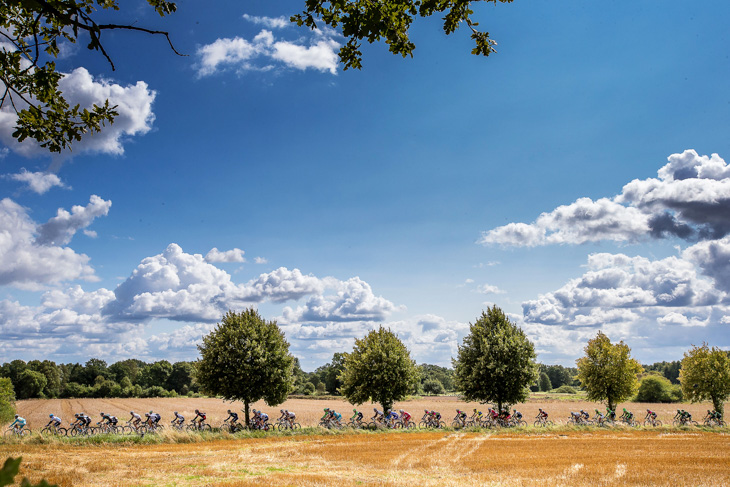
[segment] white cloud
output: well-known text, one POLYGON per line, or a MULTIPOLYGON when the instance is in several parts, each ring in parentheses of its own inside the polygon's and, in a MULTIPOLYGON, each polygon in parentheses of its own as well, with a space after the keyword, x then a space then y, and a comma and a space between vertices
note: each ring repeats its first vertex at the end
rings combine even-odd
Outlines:
POLYGON ((478 243, 514 246, 533 246, 553 244, 579 244, 606 240, 620 242, 631 242, 653 238, 676 237, 688 240, 720 238, 730 233, 730 167, 716 153, 711 156, 700 156, 692 149, 669 157, 669 163, 658 170, 659 177, 633 181, 625 185, 621 193, 613 198, 602 198, 594 201, 589 198, 581 198, 572 203, 542 214, 532 223, 510 223, 483 233, 478 243))
POLYGON ((22 182, 27 184, 29 189, 38 194, 43 194, 55 186, 66 188, 65 184, 60 179, 56 174, 41 172, 30 172, 24 169, 20 173, 7 175, 9 178, 16 181, 22 182))
POLYGON ((248 14, 244 14, 243 17, 246 20, 252 23, 273 29, 280 29, 285 28, 292 25, 288 18, 284 17, 275 17, 277 18, 262 16, 253 16, 248 14))
POLYGON ((337 52, 339 44, 330 37, 314 36, 306 43, 299 38, 295 41, 277 40, 271 31, 263 30, 250 41, 241 37, 227 38, 221 38, 199 48, 197 52, 199 61, 196 67, 198 76, 208 76, 231 67, 240 72, 255 70, 267 70, 272 68, 272 62, 291 68, 302 70, 312 69, 323 72, 327 71, 334 75, 337 71, 339 59, 337 52))
POLYGON ((478 286, 477 290, 479 293, 486 294, 504 294, 505 292, 498 287, 493 285, 485 284, 484 285, 478 286))
POLYGON ((236 248, 226 251, 220 251, 214 247, 205 255, 205 261, 211 263, 243 263, 246 261, 244 257, 244 251, 240 249, 236 248))
POLYGON ((308 299, 304 306, 297 307, 294 311, 290 306, 283 309, 284 322, 329 322, 352 321, 380 321, 386 318, 395 308, 394 304, 384 298, 375 296, 369 284, 363 281, 358 276, 343 282, 332 280, 328 281, 329 286, 336 288, 336 293, 331 295, 316 295, 308 299))
POLYGON ((38 225, 30 219, 26 209, 9 199, 0 200, 0 285, 7 285, 27 289, 40 289, 45 285, 78 279, 97 280, 89 263, 89 257, 83 254, 78 254, 71 249, 50 243, 46 245, 39 245, 36 239, 38 225))
POLYGON ((266 258, 260 257, 256 257, 255 256, 254 261, 256 264, 264 264, 268 263, 268 260, 266 258))
MULTIPOLYGON (((134 85, 122 86, 103 79, 94 79, 86 69, 81 67, 63 76, 58 85, 71 106, 78 104, 82 107, 91 108, 93 104, 102 105, 108 98, 111 106, 116 105, 118 114, 113 125, 108 124, 98 133, 90 135, 73 144, 73 154, 90 153, 104 153, 118 155, 124 154, 123 144, 129 136, 142 135, 150 131, 155 118, 152 108, 156 93, 148 88, 145 82, 139 81, 134 85)), ((27 139, 21 143, 12 137, 17 121, 17 116, 12 107, 4 106, 0 111, 0 141, 14 152, 29 157, 48 154, 47 150, 40 148, 34 140, 27 139)))
POLYGON ((77 231, 87 227, 98 217, 107 215, 111 205, 111 201, 103 199, 96 195, 91 195, 89 204, 85 207, 77 205, 73 206, 71 213, 61 208, 57 209, 57 215, 44 224, 38 227, 38 236, 35 242, 41 245, 63 245, 69 243, 77 231))

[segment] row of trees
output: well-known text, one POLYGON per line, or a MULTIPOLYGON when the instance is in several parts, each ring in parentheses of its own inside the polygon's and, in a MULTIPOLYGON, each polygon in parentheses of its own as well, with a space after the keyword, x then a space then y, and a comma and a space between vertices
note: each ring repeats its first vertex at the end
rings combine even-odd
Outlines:
MULTIPOLYGON (((511 322, 500 308, 493 306, 485 311, 470 327, 470 332, 459 347, 457 357, 452 360, 454 371, 433 366, 417 366, 406 347, 391 330, 381 327, 356 340, 352 352, 335 354, 332 362, 314 372, 327 390, 338 391, 352 403, 357 405, 370 401, 379 403, 385 411, 416 390, 430 388, 432 383, 452 380, 453 386, 465 400, 493 404, 500 410, 526 400, 533 384, 552 381, 551 374, 563 387, 576 380, 587 393, 589 400, 604 402, 612 410, 620 402, 638 395, 656 393, 655 389, 673 385, 664 373, 671 367, 660 366, 646 374, 640 363, 631 357, 629 347, 622 342, 614 344, 601 332, 585 346, 585 356, 577 360, 576 372, 559 366, 540 367, 536 362, 534 346, 521 329, 511 322), (642 373, 643 379, 639 388, 639 378, 642 373)), ((289 352, 289 345, 276 322, 263 320, 255 310, 249 309, 239 313, 229 311, 199 347, 198 380, 204 392, 243 402, 247 422, 250 403, 263 399, 270 406, 279 405, 304 377, 295 373, 298 365, 289 352)), ((692 401, 712 401, 715 408, 722 412, 724 402, 730 394, 730 359, 725 351, 703 345, 687 351, 679 369, 678 377, 684 397, 692 401)))
POLYGON ((47 360, 34 360, 27 362, 16 360, 0 365, 0 377, 9 379, 18 399, 70 397, 162 397, 174 395, 194 393, 200 389, 195 379, 195 362, 181 362, 171 363, 165 360, 149 363, 134 359, 120 361, 108 366, 104 360, 93 358, 82 364, 74 363, 60 364, 47 360))

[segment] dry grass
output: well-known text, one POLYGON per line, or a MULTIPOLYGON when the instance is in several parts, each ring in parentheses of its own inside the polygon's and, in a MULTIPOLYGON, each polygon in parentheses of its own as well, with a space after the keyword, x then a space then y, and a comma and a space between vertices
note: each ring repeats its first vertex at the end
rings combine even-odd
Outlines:
MULTIPOLYGON (((82 411, 91 416, 95 422, 100 420, 99 412, 115 415, 123 422, 130 418, 129 412, 133 410, 141 414, 152 409, 161 414, 165 423, 172 419, 173 411, 178 411, 189 419, 193 417, 195 408, 208 413, 208 422, 216 427, 227 415, 227 409, 239 411, 243 407, 240 402, 234 403, 212 398, 164 398, 142 399, 130 398, 126 399, 62 399, 17 401, 18 412, 29 421, 29 427, 36 429, 46 424, 50 413, 58 414, 66 422, 73 419, 73 414, 82 411)), ((252 407, 267 411, 272 418, 278 417, 280 409, 288 409, 296 412, 298 421, 304 426, 315 426, 322 415, 324 407, 334 408, 346 418, 351 417, 353 406, 342 399, 313 400, 307 399, 291 399, 274 409, 261 402, 255 403, 252 407)), ((423 398, 397 403, 395 408, 402 408, 410 412, 416 419, 420 419, 425 409, 437 409, 448 424, 453 419, 457 408, 471 412, 476 406, 486 413, 486 406, 461 401, 454 397, 440 396, 423 398)), ((540 402, 530 402, 516 406, 530 423, 541 407, 550 413, 550 419, 560 423, 568 419, 570 412, 585 409, 593 415, 594 408, 604 409, 600 404, 586 402, 544 401, 540 402)), ((689 410, 699 422, 711 404, 652 404, 629 403, 622 405, 634 413, 641 421, 647 408, 655 410, 663 422, 670 423, 678 407, 689 410)), ((358 407, 367 416, 372 416, 374 404, 364 404, 358 407)))
POLYGON ((16 444, 0 445, 0 455, 24 456, 22 474, 33 480, 45 478, 62 486, 181 485, 186 486, 219 485, 239 486, 258 485, 314 485, 343 487, 360 484, 446 486, 496 485, 525 486, 672 485, 730 486, 730 442, 725 434, 702 432, 666 432, 621 430, 532 435, 428 432, 409 434, 355 434, 340 436, 312 436, 214 441, 204 443, 121 446, 87 446, 16 444))

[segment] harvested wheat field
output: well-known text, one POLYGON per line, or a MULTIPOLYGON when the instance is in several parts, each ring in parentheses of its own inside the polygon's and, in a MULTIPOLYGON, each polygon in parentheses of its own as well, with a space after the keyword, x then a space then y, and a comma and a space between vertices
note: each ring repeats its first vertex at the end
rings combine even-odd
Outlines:
MULTIPOLYGON (((74 413, 85 412, 96 421, 100 420, 99 412, 115 415, 122 423, 130 418, 130 411, 142 413, 152 410, 161 414, 163 423, 171 421, 175 410, 190 420, 196 408, 208 413, 208 423, 216 427, 226 418, 228 409, 241 412, 242 402, 233 403, 213 398, 115 398, 111 399, 74 399, 26 400, 16 402, 18 413, 27 419, 31 428, 38 429, 47 423, 50 412, 59 415, 65 423, 72 421, 74 413)), ((280 408, 296 412, 298 421, 304 426, 316 426, 326 407, 334 408, 346 418, 352 415, 353 406, 342 399, 290 399, 276 408, 267 407, 261 400, 251 406, 266 411, 272 419, 278 417, 280 408)), ((470 412, 476 407, 485 412, 488 406, 464 402, 453 396, 421 397, 420 398, 397 403, 395 407, 407 410, 418 420, 426 409, 439 411, 448 424, 454 417, 457 408, 470 412)), ((536 416, 539 408, 545 409, 556 423, 563 423, 568 419, 570 412, 584 409, 592 414, 595 408, 604 409, 600 404, 588 402, 548 401, 530 402, 517 406, 529 423, 536 416)), ((656 404, 628 403, 621 406, 633 412, 638 420, 642 420, 647 408, 654 410, 665 424, 670 423, 678 407, 691 411, 694 419, 700 421, 711 404, 656 404)), ((357 408, 367 416, 372 416, 374 404, 363 404, 357 408)))
POLYGON ((730 485, 730 441, 726 435, 706 432, 621 431, 607 431, 530 434, 499 434, 438 432, 359 434, 238 439, 181 444, 83 446, 19 444, 0 445, 0 455, 24 456, 21 474, 35 480, 45 478, 62 486, 98 486, 177 485, 188 486, 219 485, 242 486, 252 485, 293 486, 316 485, 326 486, 375 485, 473 486, 494 485, 519 486, 671 485, 714 486, 730 485))

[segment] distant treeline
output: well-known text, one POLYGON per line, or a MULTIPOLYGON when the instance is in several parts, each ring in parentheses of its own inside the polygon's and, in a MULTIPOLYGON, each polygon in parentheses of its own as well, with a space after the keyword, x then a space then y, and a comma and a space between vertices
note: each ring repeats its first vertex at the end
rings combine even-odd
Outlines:
POLYGON ((199 386, 195 381, 195 362, 179 362, 171 363, 165 360, 155 362, 149 364, 137 359, 130 359, 117 362, 109 366, 103 360, 92 358, 84 364, 74 363, 60 364, 47 360, 34 360, 27 362, 15 360, 0 367, 0 377, 5 377, 11 380, 17 399, 86 397, 97 398, 120 397, 174 397, 180 395, 193 395, 199 391, 199 386))
MULTIPOLYGON (((135 359, 122 360, 109 365, 103 360, 92 358, 84 364, 75 363, 59 364, 48 360, 24 362, 18 359, 0 366, 0 376, 11 380, 17 399, 87 397, 97 398, 120 397, 173 397, 181 395, 197 395, 200 391, 200 386, 195 380, 195 362, 179 362, 171 363, 165 360, 148 363, 135 359)), ((305 395, 338 395, 342 382, 338 379, 344 365, 344 353, 335 353, 331 361, 312 372, 305 372, 301 369, 299 361, 295 360, 294 371, 295 379, 293 393, 305 395)), ((431 395, 455 393, 454 369, 428 364, 420 364, 421 379, 413 391, 413 395, 431 395)), ((577 387, 580 383, 575 379, 577 368, 540 364, 540 379, 530 388, 534 391, 549 391, 565 386, 577 387)), ((661 374, 673 384, 678 384, 680 361, 656 363, 644 366, 645 371, 661 374)))

